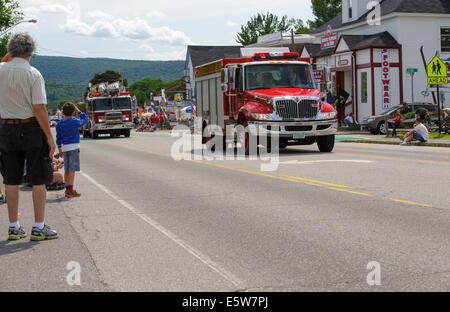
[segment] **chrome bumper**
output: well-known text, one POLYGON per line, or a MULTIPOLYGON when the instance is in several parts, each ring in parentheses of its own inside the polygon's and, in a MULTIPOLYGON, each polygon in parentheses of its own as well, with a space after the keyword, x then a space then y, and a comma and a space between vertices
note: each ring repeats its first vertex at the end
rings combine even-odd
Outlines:
POLYGON ((98 124, 94 125, 94 131, 116 130, 123 130, 132 129, 133 127, 133 123, 124 123, 120 124, 109 124, 111 125, 105 124, 98 124))
POLYGON ((316 121, 294 122, 268 122, 252 121, 248 122, 250 133, 255 136, 268 135, 277 135, 281 138, 292 139, 300 139, 308 137, 324 136, 333 135, 337 133, 338 124, 336 120, 326 120, 324 121, 316 121))

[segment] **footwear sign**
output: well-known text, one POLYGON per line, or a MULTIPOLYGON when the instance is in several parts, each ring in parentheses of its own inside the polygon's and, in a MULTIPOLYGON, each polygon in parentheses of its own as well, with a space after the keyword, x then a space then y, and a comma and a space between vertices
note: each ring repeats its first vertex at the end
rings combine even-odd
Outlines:
POLYGON ((432 60, 427 66, 427 71, 428 85, 447 85, 448 83, 448 78, 447 67, 445 63, 436 55, 432 60))

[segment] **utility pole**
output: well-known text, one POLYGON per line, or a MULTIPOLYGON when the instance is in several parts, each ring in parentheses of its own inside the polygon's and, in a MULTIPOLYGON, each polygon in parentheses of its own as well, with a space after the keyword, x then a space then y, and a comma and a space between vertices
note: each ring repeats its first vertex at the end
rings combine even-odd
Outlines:
POLYGON ((291 52, 294 52, 295 48, 294 32, 294 30, 292 27, 291 32, 291 52))

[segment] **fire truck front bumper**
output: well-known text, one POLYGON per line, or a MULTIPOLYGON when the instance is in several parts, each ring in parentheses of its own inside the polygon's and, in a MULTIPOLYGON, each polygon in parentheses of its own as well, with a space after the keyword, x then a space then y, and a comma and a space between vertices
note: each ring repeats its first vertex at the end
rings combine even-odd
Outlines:
POLYGON ((325 120, 321 121, 283 122, 248 122, 250 134, 256 136, 274 136, 278 135, 280 139, 291 140, 296 140, 315 137, 324 136, 335 135, 337 131, 338 125, 336 120, 325 120))
POLYGON ((132 129, 133 127, 133 123, 122 123, 120 124, 97 124, 94 126, 94 130, 96 131, 100 131, 119 130, 123 130, 132 129))

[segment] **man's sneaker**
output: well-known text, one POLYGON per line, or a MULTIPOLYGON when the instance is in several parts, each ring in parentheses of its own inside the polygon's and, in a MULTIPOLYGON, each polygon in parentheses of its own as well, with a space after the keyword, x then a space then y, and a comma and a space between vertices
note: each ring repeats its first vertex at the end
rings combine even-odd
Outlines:
POLYGON ((27 236, 25 233, 25 232, 21 226, 19 229, 18 229, 14 227, 9 227, 8 234, 9 235, 8 238, 10 240, 19 240, 26 237, 27 236))
POLYGON ((409 142, 404 142, 399 145, 401 146, 409 146, 412 144, 409 142))
POLYGON ((82 195, 79 193, 75 190, 74 190, 71 192, 70 193, 67 189, 65 192, 65 197, 70 198, 80 197, 82 195))
POLYGON ((56 231, 50 229, 50 227, 46 225, 45 224, 43 229, 39 229, 38 227, 33 227, 31 233, 30 240, 35 241, 41 241, 46 240, 57 239, 59 236, 56 231))

